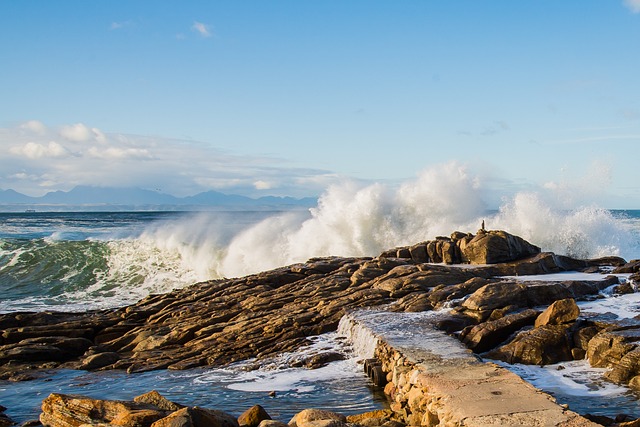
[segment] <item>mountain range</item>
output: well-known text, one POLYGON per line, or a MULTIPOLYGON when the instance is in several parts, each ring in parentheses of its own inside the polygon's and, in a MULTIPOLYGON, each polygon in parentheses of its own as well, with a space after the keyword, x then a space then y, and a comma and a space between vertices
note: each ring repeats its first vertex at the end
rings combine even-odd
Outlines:
POLYGON ((284 208, 310 207, 316 204, 317 199, 268 196, 255 198, 212 191, 208 191, 186 197, 177 197, 155 191, 137 188, 122 188, 83 186, 78 186, 69 191, 53 191, 39 197, 33 197, 25 195, 11 189, 5 190, 0 190, 0 210, 11 211, 30 209, 58 210, 65 208, 96 210, 103 210, 144 209, 159 208, 171 210, 180 209, 215 208, 275 209, 284 208))

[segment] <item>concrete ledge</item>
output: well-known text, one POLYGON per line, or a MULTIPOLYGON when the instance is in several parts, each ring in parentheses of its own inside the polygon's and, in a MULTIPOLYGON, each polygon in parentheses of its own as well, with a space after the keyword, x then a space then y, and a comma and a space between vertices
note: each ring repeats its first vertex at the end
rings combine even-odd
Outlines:
POLYGON ((456 339, 435 328, 432 323, 438 314, 433 312, 415 313, 397 313, 377 311, 362 311, 351 314, 349 320, 361 328, 369 330, 372 339, 377 340, 375 355, 381 362, 388 381, 385 390, 391 401, 391 408, 403 422, 409 425, 438 426, 599 426, 556 403, 553 397, 537 389, 512 372, 493 363, 485 363, 466 348, 456 339))

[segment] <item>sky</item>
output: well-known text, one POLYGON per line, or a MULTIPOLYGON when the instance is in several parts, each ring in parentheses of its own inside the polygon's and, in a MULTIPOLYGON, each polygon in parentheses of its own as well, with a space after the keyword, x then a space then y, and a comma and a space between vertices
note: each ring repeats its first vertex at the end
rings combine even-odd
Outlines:
POLYGON ((147 188, 183 197, 209 190, 260 197, 266 195, 316 196, 330 185, 345 180, 399 184, 439 165, 455 163, 473 175, 494 198, 525 191, 556 191, 560 194, 580 194, 579 203, 596 203, 608 208, 640 208, 640 174, 637 162, 640 145, 640 0, 415 0, 203 1, 107 0, 86 1, 0 0, 0 189, 11 189, 34 196, 84 185, 147 188))

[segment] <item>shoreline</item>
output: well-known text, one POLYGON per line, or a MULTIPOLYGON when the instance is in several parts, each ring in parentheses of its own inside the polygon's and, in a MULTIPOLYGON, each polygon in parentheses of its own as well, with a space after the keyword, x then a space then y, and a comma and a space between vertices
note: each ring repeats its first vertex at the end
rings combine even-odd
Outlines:
MULTIPOLYGON (((617 256, 595 260, 579 260, 547 253, 517 237, 504 232, 480 230, 475 236, 467 233, 453 233, 451 237, 387 251, 376 258, 315 258, 306 262, 240 278, 204 282, 165 294, 149 296, 136 304, 118 309, 84 313, 12 313, 0 315, 0 324, 4 330, 0 351, 0 372, 3 379, 28 380, 30 371, 46 368, 98 370, 119 369, 132 373, 163 369, 182 370, 205 366, 223 366, 236 361, 254 358, 258 361, 283 352, 293 351, 309 343, 308 337, 335 330, 342 316, 349 311, 360 308, 386 306, 397 312, 433 310, 471 296, 487 285, 505 287, 505 279, 497 277, 567 271, 599 271, 602 266, 614 264, 637 272, 637 264, 629 265, 617 256), (459 268, 454 265, 461 262, 476 266, 459 268)), ((530 297, 530 291, 537 286, 511 285, 506 298, 513 298, 515 288, 519 303, 501 306, 501 297, 494 294, 477 305, 458 306, 457 311, 439 326, 449 334, 487 321, 515 315, 522 307, 541 302, 549 304, 563 296, 582 297, 599 292, 604 285, 574 281, 530 297)), ((315 361, 309 360, 304 363, 326 363, 331 355, 321 355, 315 361)), ((606 286, 614 285, 615 281, 610 279, 606 286)))

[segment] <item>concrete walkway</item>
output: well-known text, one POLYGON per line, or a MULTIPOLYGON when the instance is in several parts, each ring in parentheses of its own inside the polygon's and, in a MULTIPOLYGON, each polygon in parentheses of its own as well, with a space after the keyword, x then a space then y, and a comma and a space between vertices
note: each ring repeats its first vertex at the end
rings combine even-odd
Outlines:
POLYGON ((409 425, 449 426, 598 426, 555 402, 552 396, 538 390, 512 372, 493 363, 485 363, 467 349, 456 339, 432 327, 434 313, 397 313, 370 311, 362 311, 351 315, 352 321, 369 330, 378 340, 376 355, 391 382, 384 388, 392 401, 392 407, 409 425))

